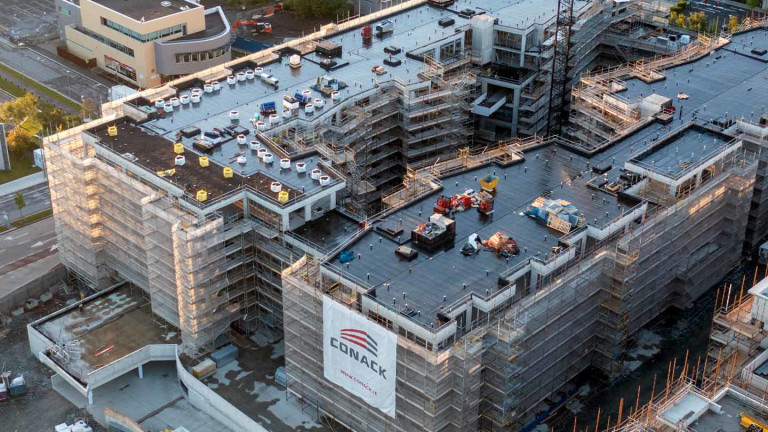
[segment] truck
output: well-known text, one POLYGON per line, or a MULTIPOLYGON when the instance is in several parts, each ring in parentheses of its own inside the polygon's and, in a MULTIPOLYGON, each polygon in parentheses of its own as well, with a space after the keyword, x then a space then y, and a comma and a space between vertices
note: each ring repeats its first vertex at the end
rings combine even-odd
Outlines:
POLYGON ((389 20, 384 20, 379 23, 375 26, 375 30, 378 35, 394 32, 393 31, 393 22, 389 20))
POLYGON ((270 74, 266 73, 261 73, 260 76, 261 81, 276 88, 278 87, 279 81, 278 79, 270 74))
POLYGON ((298 101, 300 105, 306 105, 306 104, 311 102, 311 96, 307 94, 297 91, 294 95, 293 97, 298 101))
POLYGON ((291 110, 291 111, 300 109, 299 108, 299 102, 296 98, 289 95, 284 95, 283 100, 283 105, 284 109, 291 110))
POLYGON ((264 115, 265 114, 267 115, 276 113, 276 106, 275 102, 265 102, 261 104, 260 105, 260 113, 264 115))

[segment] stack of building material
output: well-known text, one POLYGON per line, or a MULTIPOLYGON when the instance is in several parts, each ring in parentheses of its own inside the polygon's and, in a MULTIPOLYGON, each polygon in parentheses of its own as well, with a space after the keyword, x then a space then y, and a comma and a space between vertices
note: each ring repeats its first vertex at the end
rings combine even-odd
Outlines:
POLYGON ((202 380, 213 375, 217 369, 216 363, 212 359, 207 359, 192 368, 192 372, 193 376, 200 380, 202 380))

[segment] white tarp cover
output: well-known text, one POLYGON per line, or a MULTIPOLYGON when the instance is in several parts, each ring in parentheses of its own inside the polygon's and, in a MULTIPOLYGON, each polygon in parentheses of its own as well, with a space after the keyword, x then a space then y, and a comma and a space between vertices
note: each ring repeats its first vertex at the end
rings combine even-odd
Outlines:
POLYGON ((368 404, 379 409, 391 417, 395 418, 396 386, 396 362, 397 336, 393 333, 329 298, 325 296, 323 302, 323 357, 325 378, 364 400, 368 404))

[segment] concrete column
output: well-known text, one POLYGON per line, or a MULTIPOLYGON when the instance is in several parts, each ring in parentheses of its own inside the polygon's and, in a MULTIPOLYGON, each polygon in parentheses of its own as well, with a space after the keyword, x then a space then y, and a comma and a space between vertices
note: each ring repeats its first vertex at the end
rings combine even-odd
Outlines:
POLYGON ((336 208, 336 194, 335 192, 331 194, 329 198, 330 198, 330 202, 329 209, 332 210, 336 208))
POLYGON ((527 35, 527 33, 523 33, 521 39, 521 45, 520 50, 521 54, 519 63, 519 67, 524 67, 525 61, 525 50, 527 35))
POLYGON ((282 230, 284 231, 288 231, 289 229, 289 221, 290 223, 289 213, 286 213, 281 215, 282 217, 282 230))
POLYGON ((244 219, 248 220, 250 216, 249 211, 249 202, 248 198, 244 196, 243 199, 243 207, 244 219))
POLYGON ((92 390, 88 390, 88 395, 87 393, 88 399, 88 401, 89 405, 93 405, 93 397, 92 390))
POLYGON ((143 365, 139 365, 138 368, 138 373, 139 379, 143 379, 143 365))
POLYGON ((308 203, 304 208, 304 218, 307 222, 311 220, 312 218, 312 203, 308 203))

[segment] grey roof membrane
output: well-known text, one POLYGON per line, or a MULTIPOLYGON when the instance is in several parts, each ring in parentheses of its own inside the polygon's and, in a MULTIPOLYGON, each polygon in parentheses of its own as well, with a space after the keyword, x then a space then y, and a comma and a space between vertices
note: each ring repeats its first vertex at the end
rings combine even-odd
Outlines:
MULTIPOLYGON (((410 236, 410 230, 427 220, 439 194, 451 195, 469 189, 480 189, 476 178, 487 172, 494 172, 501 177, 495 202, 495 213, 487 220, 474 209, 457 214, 455 247, 430 254, 420 249, 418 258, 410 262, 402 260, 394 253, 397 243, 372 230, 348 248, 363 256, 346 265, 339 262, 337 257, 331 264, 377 288, 377 297, 382 304, 391 306, 395 297, 398 311, 405 303, 422 314, 411 319, 426 325, 435 321, 435 314, 444 304, 449 305, 470 292, 485 295, 486 289, 495 291, 499 274, 527 257, 549 252, 561 234, 521 214, 535 198, 550 190, 552 199, 560 198, 572 202, 590 223, 604 224, 629 208, 610 195, 587 188, 586 183, 596 175, 587 170, 587 160, 557 146, 528 152, 524 162, 504 168, 493 166, 478 169, 443 180, 444 190, 398 210, 386 219, 388 223, 402 224, 404 240, 410 236), (483 240, 501 229, 516 240, 521 250, 520 254, 507 260, 487 251, 468 258, 459 251, 469 235, 476 232, 483 240)), ((651 124, 589 160, 590 166, 611 164, 613 168, 607 175, 613 180, 619 175, 625 162, 691 118, 690 113, 697 112, 698 120, 710 120, 728 114, 750 118, 750 112, 755 112, 755 121, 768 97, 768 63, 724 50, 720 50, 712 56, 669 71, 667 80, 651 85, 631 79, 626 95, 651 94, 651 88, 672 99, 676 107, 684 106, 682 122, 677 115, 672 125, 651 124), (676 98, 677 93, 683 91, 691 97, 684 101, 676 98)), ((669 152, 679 147, 681 152, 702 154, 704 145, 712 145, 713 141, 707 137, 699 138, 700 130, 690 128, 673 141, 650 154, 661 164, 676 164, 669 152)), ((736 47, 745 44, 768 47, 768 34, 760 31, 735 36, 731 46, 736 47)))

